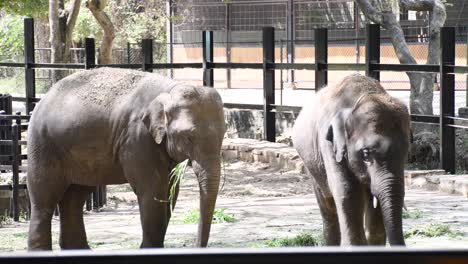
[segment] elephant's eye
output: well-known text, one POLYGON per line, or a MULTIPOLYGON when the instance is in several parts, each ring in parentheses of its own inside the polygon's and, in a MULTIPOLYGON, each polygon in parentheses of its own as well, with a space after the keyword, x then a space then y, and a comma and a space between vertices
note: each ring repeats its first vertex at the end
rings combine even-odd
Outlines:
POLYGON ((363 161, 368 162, 370 161, 371 155, 371 151, 368 149, 366 148, 362 150, 361 153, 363 161))

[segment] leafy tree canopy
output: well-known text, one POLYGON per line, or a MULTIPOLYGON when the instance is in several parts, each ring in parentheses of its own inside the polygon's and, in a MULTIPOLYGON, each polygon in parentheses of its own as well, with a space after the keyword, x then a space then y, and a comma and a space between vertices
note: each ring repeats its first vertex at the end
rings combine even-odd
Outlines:
POLYGON ((14 55, 22 54, 23 50, 23 21, 20 16, 10 15, 4 15, 0 20, 0 55, 11 59, 14 55))
POLYGON ((0 0, 0 9, 5 11, 6 13, 26 16, 33 17, 38 17, 47 15, 48 5, 48 0, 0 0))

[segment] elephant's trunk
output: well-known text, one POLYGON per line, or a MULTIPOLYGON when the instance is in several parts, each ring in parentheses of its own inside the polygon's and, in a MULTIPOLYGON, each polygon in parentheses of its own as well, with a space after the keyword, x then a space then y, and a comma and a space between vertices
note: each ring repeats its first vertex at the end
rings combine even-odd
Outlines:
POLYGON ((403 171, 400 175, 396 175, 390 172, 382 173, 376 178, 380 179, 372 188, 372 193, 379 201, 382 213, 386 234, 390 245, 393 246, 405 246, 402 228, 402 211, 404 196, 404 184, 403 171))
POLYGON ((197 240, 196 245, 199 247, 206 247, 208 242, 212 220, 213 216, 218 192, 220 179, 220 157, 219 156, 205 160, 202 162, 192 161, 192 165, 199 181, 200 193, 200 215, 197 240))

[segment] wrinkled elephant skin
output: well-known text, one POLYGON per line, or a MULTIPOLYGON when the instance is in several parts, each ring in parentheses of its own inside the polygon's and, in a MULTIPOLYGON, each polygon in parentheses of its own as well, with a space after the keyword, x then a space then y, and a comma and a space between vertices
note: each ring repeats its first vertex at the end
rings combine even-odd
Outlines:
POLYGON ((311 102, 303 108, 294 125, 293 143, 312 178, 323 221, 324 237, 327 245, 385 245, 387 238, 390 245, 405 245, 402 230, 402 210, 404 195, 404 164, 406 160, 410 136, 410 124, 408 110, 404 104, 389 96, 376 80, 356 74, 346 77, 334 86, 327 87, 319 91, 311 102))
POLYGON ((75 73, 56 83, 35 108, 28 128, 28 175, 27 182, 31 200, 31 217, 28 242, 29 250, 51 250, 51 220, 55 207, 59 204, 60 222, 60 245, 62 249, 88 248, 83 218, 83 207, 87 195, 98 185, 129 183, 137 196, 143 233, 141 247, 163 247, 165 235, 170 216, 169 200, 169 173, 176 164, 186 159, 191 160, 200 185, 200 222, 196 246, 207 245, 219 185, 220 171, 220 151, 225 129, 223 106, 220 96, 213 88, 197 87, 176 82, 156 74, 127 70, 101 68, 75 73))

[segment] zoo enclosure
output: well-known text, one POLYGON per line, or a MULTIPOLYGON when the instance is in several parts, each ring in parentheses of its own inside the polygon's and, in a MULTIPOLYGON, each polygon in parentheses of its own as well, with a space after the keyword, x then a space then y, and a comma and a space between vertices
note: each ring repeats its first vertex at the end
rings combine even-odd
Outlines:
MULTIPOLYGON (((441 64, 437 65, 384 64, 380 63, 380 25, 370 24, 366 25, 366 34, 365 63, 328 63, 328 29, 318 29, 314 30, 315 63, 275 63, 275 47, 274 28, 270 27, 263 28, 263 63, 219 63, 214 61, 214 40, 212 31, 204 31, 202 35, 203 45, 203 61, 199 63, 153 63, 153 41, 149 39, 142 40, 142 64, 96 64, 95 46, 94 39, 86 38, 85 43, 85 63, 68 64, 60 63, 35 63, 34 48, 34 20, 27 17, 24 21, 25 46, 25 63, 0 63, 0 67, 16 67, 25 69, 25 97, 13 97, 12 101, 26 102, 26 112, 30 114, 39 98, 36 98, 35 83, 35 69, 89 69, 97 67, 109 67, 139 69, 150 72, 156 69, 177 69, 188 68, 203 69, 203 86, 214 86, 214 69, 254 69, 263 71, 264 105, 224 104, 228 108, 257 109, 264 111, 264 139, 275 142, 276 128, 275 130, 276 112, 299 112, 301 108, 275 104, 275 70, 313 70, 315 74, 315 86, 317 90, 328 84, 328 71, 365 71, 368 76, 379 79, 381 71, 410 72, 422 72, 439 73, 441 79, 440 116, 411 115, 411 121, 433 124, 438 124, 441 137, 440 152, 441 168, 450 173, 455 173, 455 128, 468 128, 468 119, 455 117, 454 95, 455 87, 454 74, 468 74, 468 66, 455 66, 455 32, 453 28, 447 27, 442 28, 441 37, 441 64)), ((1 117, 7 120, 29 120, 29 115, 21 116, 16 115, 1 117)), ((103 201, 99 188, 94 195, 95 206, 99 206, 103 201)), ((12 153, 13 164, 19 164, 25 156, 12 153)), ((14 139, 1 144, 15 144, 14 139)), ((18 189, 18 184, 15 188, 8 186, 1 188, 18 189)), ((18 139, 17 142, 27 143, 18 139)))

